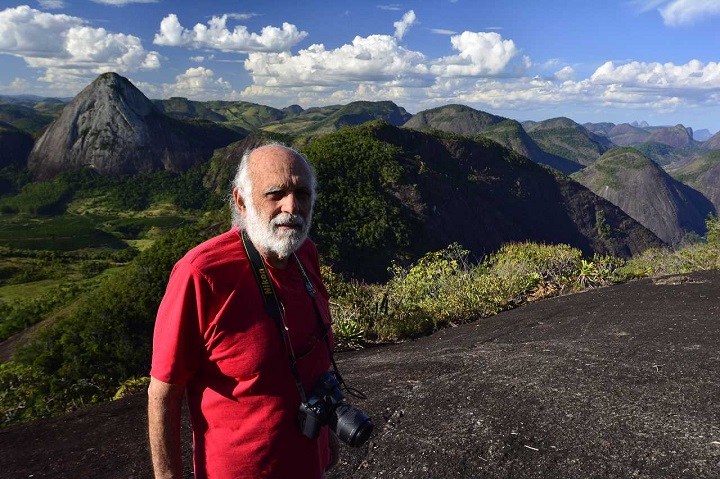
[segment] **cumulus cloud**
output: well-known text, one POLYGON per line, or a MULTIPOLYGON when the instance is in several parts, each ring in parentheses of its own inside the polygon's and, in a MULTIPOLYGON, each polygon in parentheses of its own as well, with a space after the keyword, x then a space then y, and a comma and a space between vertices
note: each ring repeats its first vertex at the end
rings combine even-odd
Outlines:
POLYGON ((330 50, 321 44, 315 44, 294 54, 289 51, 275 53, 251 52, 243 64, 252 77, 252 84, 241 93, 245 98, 252 97, 255 101, 276 104, 281 102, 319 105, 360 100, 396 100, 406 103, 420 102, 438 94, 453 97, 453 89, 492 77, 514 77, 523 75, 531 65, 530 59, 522 56, 513 41, 504 39, 498 33, 466 32, 459 34, 442 30, 436 33, 451 34, 450 44, 459 54, 432 59, 427 58, 423 53, 403 47, 399 43, 409 27, 418 20, 413 11, 409 11, 395 24, 395 35, 372 35, 365 37, 356 36, 351 43, 330 50))
POLYGON ((716 0, 633 0, 632 3, 637 6, 640 12, 646 12, 654 10, 658 11, 663 19, 664 23, 669 26, 679 26, 688 25, 705 20, 712 16, 720 14, 720 3, 716 0))
POLYGON ((566 66, 554 74, 555 79, 562 81, 573 80, 576 76, 576 72, 572 67, 566 66))
POLYGON ((504 72, 512 60, 519 56, 520 51, 512 40, 504 40, 500 34, 492 32, 472 32, 466 31, 459 35, 451 36, 451 43, 454 49, 461 52, 457 55, 444 57, 438 60, 431 70, 436 75, 446 77, 471 76, 489 76, 498 75, 504 72))
POLYGON ((29 86, 29 82, 25 79, 17 77, 8 85, 0 84, 0 91, 7 94, 16 94, 25 93, 29 86))
POLYGON ((225 52, 247 53, 252 52, 277 52, 286 51, 307 37, 308 33, 303 31, 299 31, 296 26, 288 23, 283 23, 282 28, 267 26, 262 29, 260 34, 248 32, 246 26, 236 26, 231 32, 227 26, 228 15, 214 16, 207 25, 198 23, 191 30, 182 26, 176 14, 170 14, 161 21, 160 32, 155 35, 154 43, 158 45, 216 49, 225 52))
POLYGON ((355 37, 353 42, 329 51, 321 44, 311 45, 308 49, 300 50, 296 56, 286 52, 271 54, 251 53, 245 63, 245 68, 250 72, 256 85, 269 86, 335 85, 342 82, 381 81, 402 81, 404 77, 421 77, 428 74, 424 54, 400 47, 395 38, 385 35, 372 35, 366 38, 355 37))
POLYGON ((215 74, 213 70, 202 67, 188 68, 183 74, 176 76, 174 83, 166 84, 162 84, 162 92, 164 97, 180 96, 198 100, 206 100, 238 96, 233 91, 231 84, 221 77, 215 79, 215 74))
POLYGON ((720 3, 716 0, 674 0, 659 9, 661 15, 666 25, 671 26, 689 25, 699 21, 707 19, 708 17, 720 14, 720 3))
POLYGON ((403 15, 402 19, 398 21, 393 23, 395 30, 394 36, 399 40, 403 40, 402 39, 409 29, 416 21, 416 16, 413 10, 410 10, 403 15))
POLYGON ((671 63, 659 63, 631 62, 616 66, 614 62, 607 62, 598 68, 589 79, 594 83, 604 85, 622 85, 626 87, 660 90, 679 89, 712 90, 720 89, 720 64, 716 62, 705 64, 697 60, 692 60, 686 64, 678 65, 671 63))
POLYGON ((124 73, 145 69, 157 69, 160 65, 160 58, 157 52, 147 51, 143 48, 140 38, 134 36, 109 32, 102 28, 91 28, 86 20, 72 16, 42 12, 25 6, 0 10, 0 52, 22 58, 31 67, 45 70, 40 80, 51 82, 86 83, 88 77, 109 71, 124 73))

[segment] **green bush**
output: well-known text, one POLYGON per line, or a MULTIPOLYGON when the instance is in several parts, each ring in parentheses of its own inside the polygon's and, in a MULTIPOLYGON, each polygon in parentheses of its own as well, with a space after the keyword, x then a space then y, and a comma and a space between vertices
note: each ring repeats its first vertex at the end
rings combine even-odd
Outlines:
POLYGON ((575 286, 574 282, 578 274, 578 270, 582 255, 581 251, 566 245, 547 245, 531 243, 514 243, 505 245, 488 260, 488 265, 500 276, 504 278, 507 284, 515 293, 514 303, 522 302, 524 296, 540 288, 540 296, 560 294, 573 290, 575 286))
POLYGON ((706 237, 707 242, 710 247, 716 248, 720 248, 720 219, 717 215, 710 214, 705 222, 706 230, 707 230, 706 237))
POLYGON ((467 252, 456 243, 441 251, 427 254, 408 269, 395 265, 391 269, 392 278, 384 286, 376 286, 373 292, 374 298, 365 300, 365 304, 375 305, 374 313, 367 316, 373 320, 365 323, 366 340, 396 340, 429 333, 447 326, 482 318, 533 300, 588 288, 612 284, 616 270, 622 264, 622 260, 610 257, 596 256, 589 260, 583 258, 580 250, 564 245, 551 246, 528 243, 507 244, 481 265, 470 265, 467 252))
POLYGON ((49 388, 42 372, 31 366, 12 362, 0 364, 0 424, 4 425, 22 422, 47 416, 51 414, 52 404, 48 397, 49 388))
POLYGON ((332 328, 337 346, 341 349, 352 349, 361 347, 363 342, 367 340, 370 328, 376 317, 376 308, 374 304, 375 296, 372 286, 363 284, 356 281, 347 281, 327 266, 321 266, 323 281, 331 297, 330 306, 333 323, 332 328))
POLYGON ((138 393, 147 392, 148 386, 150 382, 150 378, 146 376, 137 378, 133 377, 122 382, 119 388, 113 397, 113 400, 121 399, 138 393))

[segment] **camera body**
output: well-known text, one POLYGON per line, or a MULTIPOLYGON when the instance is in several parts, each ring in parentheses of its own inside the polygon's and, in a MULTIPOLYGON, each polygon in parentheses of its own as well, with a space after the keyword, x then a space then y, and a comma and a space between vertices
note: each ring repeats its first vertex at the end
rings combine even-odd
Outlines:
POLYGON ((307 402, 301 403, 298 413, 298 426, 302 434, 311 439, 317 438, 323 425, 327 425, 337 436, 341 440, 351 446, 358 447, 365 443, 370 436, 374 427, 372 422, 368 416, 348 404, 344 400, 344 396, 339 389, 339 383, 334 373, 326 371, 320 378, 307 402))

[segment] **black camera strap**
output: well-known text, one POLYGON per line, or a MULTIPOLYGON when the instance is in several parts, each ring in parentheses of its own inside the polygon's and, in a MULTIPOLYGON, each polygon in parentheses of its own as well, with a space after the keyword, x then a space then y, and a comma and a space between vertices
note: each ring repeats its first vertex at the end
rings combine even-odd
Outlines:
POLYGON ((304 281, 306 290, 312 302, 323 338, 335 373, 340 384, 344 383, 337 367, 329 340, 329 334, 326 326, 324 322, 315 298, 316 291, 309 278, 302 263, 296 253, 293 253, 304 281))
MULTIPOLYGON (((247 233, 243 228, 241 232, 241 240, 263 299, 265 309, 267 313, 275 322, 284 344, 290 361, 291 368, 302 403, 307 403, 307 397, 297 369, 297 361, 290 340, 287 327, 284 323, 283 314, 283 307, 276 294, 265 265, 264 260, 248 237, 247 233)), ((316 302, 316 290, 308 276, 304 267, 297 254, 293 253, 303 280, 306 291, 310 298, 327 349, 334 373, 340 385, 353 396, 365 400, 364 394, 346 385, 337 366, 329 340, 329 333, 316 302)))
POLYGON ((290 363, 292 373, 302 402, 307 403, 307 397, 298 372, 296 358, 287 331, 287 327, 284 323, 283 314, 283 308, 277 296, 263 259, 255 247, 250 240, 244 228, 240 233, 242 243, 261 294, 266 312, 275 322, 284 344, 290 363))

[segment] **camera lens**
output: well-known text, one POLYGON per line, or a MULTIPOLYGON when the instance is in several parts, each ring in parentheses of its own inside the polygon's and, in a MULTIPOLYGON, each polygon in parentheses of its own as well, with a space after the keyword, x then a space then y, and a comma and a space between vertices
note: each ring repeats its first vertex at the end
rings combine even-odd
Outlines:
POLYGON ((335 432, 339 439, 351 446, 356 447, 360 446, 368 440, 373 430, 373 424, 368 416, 346 403, 341 403, 335 409, 333 414, 331 414, 328 423, 330 428, 335 432))

